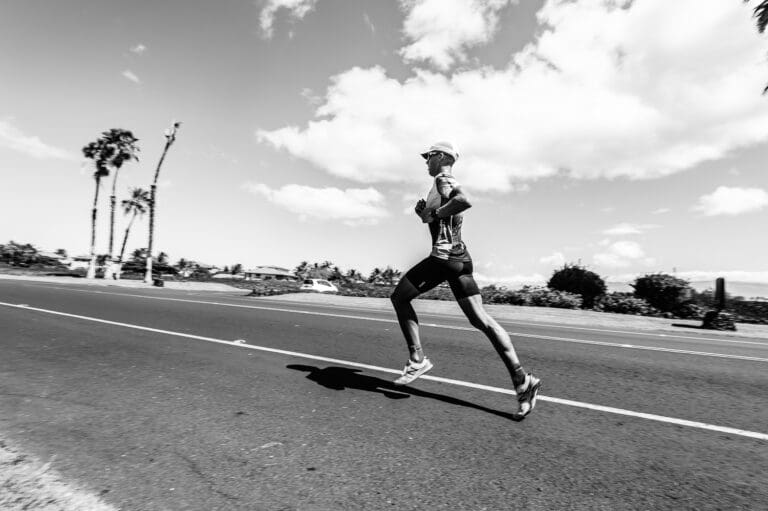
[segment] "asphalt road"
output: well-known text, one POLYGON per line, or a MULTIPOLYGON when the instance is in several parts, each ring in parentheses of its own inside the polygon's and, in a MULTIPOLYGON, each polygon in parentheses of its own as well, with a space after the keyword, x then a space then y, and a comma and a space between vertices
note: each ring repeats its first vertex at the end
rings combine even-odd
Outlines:
POLYGON ((0 434, 44 460, 53 459, 53 467, 67 478, 83 484, 121 510, 172 509, 766 509, 768 491, 768 339, 743 339, 684 331, 680 335, 527 324, 505 324, 526 367, 544 379, 543 397, 533 414, 522 423, 509 420, 514 398, 507 374, 488 341, 458 316, 422 315, 424 345, 436 368, 407 389, 388 384, 407 359, 407 351, 391 312, 245 298, 237 293, 194 293, 93 288, 5 280, 0 285, 0 434))

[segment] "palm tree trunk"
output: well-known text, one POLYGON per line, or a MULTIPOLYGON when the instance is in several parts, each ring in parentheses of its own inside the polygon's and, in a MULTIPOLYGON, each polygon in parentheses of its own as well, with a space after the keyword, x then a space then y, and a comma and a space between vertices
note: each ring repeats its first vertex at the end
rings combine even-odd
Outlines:
MULTIPOLYGON (((150 199, 149 208, 150 206, 149 225, 149 233, 148 250, 146 264, 145 283, 152 283, 152 253, 154 233, 154 226, 156 187, 156 183, 151 185, 150 199)), ((157 180, 157 172, 154 179, 157 180)), ((165 152, 163 154, 164 157, 165 152)))
POLYGON ((126 245, 130 230, 138 212, 134 211, 130 221, 126 228, 120 252, 119 257, 113 268, 114 272, 112 276, 114 279, 118 280, 121 278, 122 268, 124 253, 126 245))
POLYGON ((145 283, 152 283, 152 256, 154 232, 154 222, 156 202, 156 189, 160 171, 163 162, 169 148, 173 142, 175 138, 167 138, 167 140, 156 169, 153 182, 151 186, 150 209, 149 230, 149 237, 147 259, 145 279, 145 283))
POLYGON ((96 261, 95 247, 96 235, 96 230, 97 208, 100 185, 100 178, 98 175, 95 179, 95 190, 94 201, 92 211, 92 229, 91 234, 90 257, 89 267, 87 273, 87 278, 91 279, 95 278, 96 267, 95 269, 96 261))
POLYGON ((137 213, 134 211, 130 221, 125 231, 124 238, 118 260, 121 264, 123 261, 124 253, 127 242, 128 236, 129 236, 129 232, 136 217, 137 213))
POLYGON ((114 235, 115 217, 116 195, 116 184, 120 168, 119 168, 115 168, 112 186, 112 193, 110 197, 111 210, 110 221, 109 252, 108 250, 107 270, 105 274, 104 279, 113 278, 114 268, 112 268, 114 235))
POLYGON ((110 231, 109 248, 109 252, 110 260, 112 259, 113 251, 114 230, 115 220, 116 191, 116 184, 120 168, 115 168, 112 187, 111 202, 111 212, 110 231))

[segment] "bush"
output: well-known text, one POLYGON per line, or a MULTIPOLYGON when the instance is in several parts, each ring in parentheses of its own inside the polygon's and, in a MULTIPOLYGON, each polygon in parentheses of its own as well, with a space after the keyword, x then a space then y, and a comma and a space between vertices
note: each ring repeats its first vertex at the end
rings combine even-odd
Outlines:
POLYGON ((587 308, 593 307, 596 299, 606 293, 606 285, 603 279, 595 273, 575 264, 566 264, 560 269, 555 271, 547 284, 548 288, 559 291, 580 295, 582 298, 582 307, 587 308))
POLYGON ((510 290, 493 286, 487 286, 481 290, 484 302, 495 304, 504 304, 572 309, 576 309, 581 307, 583 302, 581 296, 571 293, 553 290, 541 287, 525 286, 518 290, 510 290))
POLYGON ((395 286, 379 285, 375 285, 371 283, 363 282, 365 283, 343 283, 337 282, 336 284, 339 289, 338 294, 344 296, 370 297, 385 298, 389 298, 395 286))
POLYGON ((659 316, 660 312, 643 299, 634 297, 627 293, 613 293, 602 296, 594 305, 594 310, 604 312, 649 316, 659 316))
POLYGON ((681 318, 690 319, 703 319, 707 309, 694 303, 688 302, 683 304, 675 311, 675 315, 681 318))
POLYGON ((630 285, 634 288, 634 296, 645 300, 654 307, 663 312, 667 312, 678 315, 678 313, 685 314, 684 305, 690 303, 689 297, 693 291, 690 287, 688 281, 667 274, 659 273, 642 276, 636 279, 634 284, 630 285))

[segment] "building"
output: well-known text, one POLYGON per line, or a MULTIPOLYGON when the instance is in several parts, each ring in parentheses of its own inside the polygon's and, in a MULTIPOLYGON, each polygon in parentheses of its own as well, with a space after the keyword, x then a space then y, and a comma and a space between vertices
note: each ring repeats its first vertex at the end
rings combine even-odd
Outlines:
POLYGON ((259 266, 252 269, 246 269, 244 272, 245 280, 287 280, 296 281, 299 279, 289 270, 284 268, 272 266, 259 266))

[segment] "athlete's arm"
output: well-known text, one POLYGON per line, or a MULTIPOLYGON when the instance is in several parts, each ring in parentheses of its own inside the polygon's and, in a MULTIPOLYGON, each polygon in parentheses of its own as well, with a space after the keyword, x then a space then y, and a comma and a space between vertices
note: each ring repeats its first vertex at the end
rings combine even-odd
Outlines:
POLYGON ((438 191, 442 197, 443 203, 441 207, 437 208, 434 212, 434 216, 438 218, 446 218, 464 211, 468 209, 472 206, 460 185, 452 184, 448 182, 438 182, 438 191))

